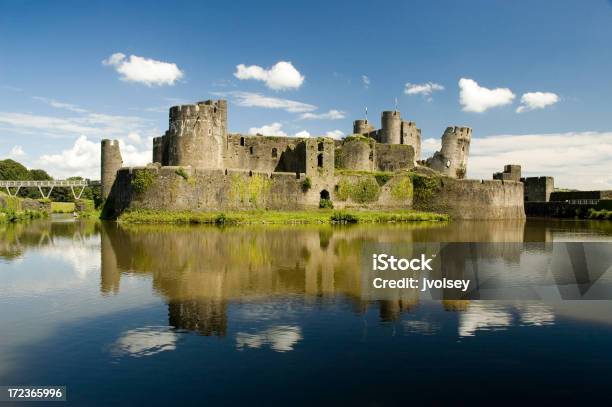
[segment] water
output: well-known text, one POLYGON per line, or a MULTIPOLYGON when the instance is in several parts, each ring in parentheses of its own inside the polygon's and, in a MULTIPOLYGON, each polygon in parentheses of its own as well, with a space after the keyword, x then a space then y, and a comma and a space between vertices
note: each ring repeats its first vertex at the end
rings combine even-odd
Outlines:
MULTIPOLYGON (((0 385, 68 385, 68 405, 339 404, 375 405, 420 403, 497 404, 534 401, 553 402, 610 401, 609 386, 612 370, 612 301, 437 301, 417 296, 384 301, 366 301, 360 269, 360 250, 364 244, 420 242, 525 242, 612 241, 612 223, 600 221, 465 222, 387 226, 281 226, 226 228, 195 226, 119 226, 115 224, 57 218, 25 224, 0 226, 0 385)), ((498 259, 512 263, 502 252, 498 259)))

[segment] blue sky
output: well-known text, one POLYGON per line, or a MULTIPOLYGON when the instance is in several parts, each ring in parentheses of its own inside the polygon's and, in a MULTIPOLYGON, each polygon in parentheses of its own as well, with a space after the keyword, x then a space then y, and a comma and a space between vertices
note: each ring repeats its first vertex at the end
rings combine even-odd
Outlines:
POLYGON ((378 126, 381 111, 392 109, 396 97, 403 117, 422 127, 426 151, 434 150, 446 125, 468 125, 475 130, 468 175, 485 178, 508 161, 522 164, 527 175, 555 175, 558 186, 612 188, 612 125, 611 121, 612 67, 612 3, 606 0, 373 2, 249 2, 215 3, 185 2, 33 2, 0 0, 0 157, 11 156, 33 167, 42 167, 59 177, 77 173, 94 177, 99 159, 94 148, 102 137, 122 138, 127 163, 139 165, 150 158, 150 137, 161 134, 167 128, 167 107, 220 96, 230 99, 229 128, 233 133, 259 129, 292 135, 305 131, 312 135, 350 133, 352 120, 361 117, 367 105, 370 119, 378 126), (291 70, 267 71, 281 61, 290 62, 291 70), (239 64, 259 69, 237 76, 239 64), (125 56, 110 64, 108 59, 119 52, 125 56), (289 109, 286 101, 299 102, 297 109, 289 109), (523 95, 529 100, 517 114, 523 95), (243 106, 246 100, 255 101, 256 106, 243 106), (458 83, 465 78, 463 93, 458 83), (308 112, 315 118, 302 118, 308 112))

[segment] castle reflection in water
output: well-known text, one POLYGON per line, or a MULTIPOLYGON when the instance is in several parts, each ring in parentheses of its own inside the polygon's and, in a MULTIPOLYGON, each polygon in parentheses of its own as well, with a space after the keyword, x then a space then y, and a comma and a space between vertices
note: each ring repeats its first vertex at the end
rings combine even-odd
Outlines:
MULTIPOLYGON (((89 259, 100 263, 100 293, 105 296, 113 296, 121 290, 122 277, 142 276, 151 281, 153 289, 168 305, 168 325, 208 336, 225 336, 233 319, 228 317, 232 303, 248 303, 253 312, 271 301, 290 302, 308 306, 322 300, 340 298, 358 314, 375 311, 382 322, 399 321, 406 332, 433 333, 437 328, 437 321, 402 320, 401 315, 413 309, 425 300, 419 290, 400 290, 393 296, 384 300, 373 299, 372 290, 362 277, 361 251, 365 246, 375 244, 407 244, 421 242, 483 242, 477 255, 508 265, 518 265, 523 254, 521 242, 579 241, 586 235, 608 241, 612 232, 612 224, 604 222, 531 220, 526 221, 487 222, 417 223, 405 225, 329 226, 258 226, 221 228, 204 226, 128 226, 107 222, 39 222, 28 225, 16 225, 1 230, 0 257, 9 261, 19 257, 28 246, 57 246, 62 239, 72 242, 88 235, 99 238, 101 259, 89 259)), ((447 299, 439 302, 445 311, 461 312, 459 335, 465 336, 484 326, 507 326, 515 322, 536 325, 549 324, 554 321, 554 313, 544 304, 514 303, 511 311, 492 302, 447 299)), ((286 324, 258 332, 240 333, 236 339, 238 347, 256 347, 266 343, 279 350, 287 349, 290 343, 301 336, 301 327, 286 324)), ((563 276, 554 276, 559 286, 567 282, 589 287, 598 276, 582 275, 563 276)), ((469 272, 462 261, 446 263, 446 275, 452 278, 464 278, 469 272)), ((521 266, 519 272, 532 273, 521 266)), ((142 332, 133 332, 137 336, 149 335, 142 332)), ((87 260, 81 255, 80 263, 87 260)))
MULTIPOLYGON (((216 228, 211 227, 149 226, 123 226, 113 223, 104 223, 101 227, 101 292, 109 296, 119 291, 123 274, 151 276, 154 289, 168 302, 169 325, 205 335, 225 336, 228 328, 228 304, 232 302, 295 296, 308 303, 320 297, 341 296, 349 301, 356 313, 365 313, 369 307, 377 307, 381 321, 396 321, 402 313, 417 307, 419 300, 419 290, 398 290, 395 298, 373 301, 361 275, 360 252, 364 244, 379 243, 441 242, 482 242, 495 243, 480 251, 479 255, 518 265, 521 255, 521 246, 516 242, 553 242, 556 224, 520 221, 497 222, 468 222, 445 224, 418 224, 410 225, 333 227, 329 226, 216 228)), ((489 312, 480 304, 470 305, 470 300, 443 300, 442 305, 446 311, 479 311, 479 315, 489 312)), ((454 278, 462 278, 464 273, 463 262, 447 264, 447 274, 454 278)), ((545 321, 550 317, 539 315, 532 307, 523 314, 545 321)), ((564 238, 568 237, 567 224, 564 224, 564 238)))

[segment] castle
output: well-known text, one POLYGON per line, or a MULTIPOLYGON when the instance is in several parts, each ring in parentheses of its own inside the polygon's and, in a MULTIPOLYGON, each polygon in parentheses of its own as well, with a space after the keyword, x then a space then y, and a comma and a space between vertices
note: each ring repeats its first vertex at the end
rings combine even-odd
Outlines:
MULTIPOLYGON (((442 137, 442 148, 427 160, 421 160, 421 131, 414 122, 403 120, 399 111, 383 111, 381 118, 381 129, 375 129, 366 119, 353 122, 353 134, 341 140, 324 137, 277 137, 228 133, 227 120, 228 106, 226 100, 209 100, 190 105, 173 106, 169 113, 169 127, 163 136, 154 138, 152 164, 139 168, 123 168, 118 141, 102 140, 102 197, 108 201, 108 217, 116 217, 125 209, 207 210, 274 209, 280 210, 318 208, 324 199, 339 208, 350 207, 385 209, 421 208, 442 210, 451 203, 440 206, 415 202, 411 172, 456 181, 443 183, 435 188, 433 196, 449 188, 456 190, 453 194, 489 188, 482 181, 465 180, 472 130, 466 127, 448 127, 442 137)), ((505 193, 511 186, 507 183, 491 198, 483 191, 483 197, 510 208, 504 217, 519 217, 522 210, 522 196, 517 200, 505 193)), ((436 204, 444 203, 445 196, 436 197, 436 204)))

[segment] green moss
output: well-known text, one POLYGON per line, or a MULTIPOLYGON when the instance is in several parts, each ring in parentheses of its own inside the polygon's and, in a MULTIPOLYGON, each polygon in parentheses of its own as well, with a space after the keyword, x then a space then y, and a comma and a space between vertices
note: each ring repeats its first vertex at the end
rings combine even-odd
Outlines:
POLYGON ((357 181, 352 187, 350 196, 353 201, 358 203, 362 203, 373 202, 377 200, 379 195, 380 189, 378 183, 374 180, 370 178, 362 178, 357 181))
POLYGON ((379 186, 382 186, 386 184, 392 176, 392 174, 388 173, 375 173, 374 176, 379 186))
POLYGON ((131 183, 133 188, 136 193, 141 194, 147 191, 153 184, 155 180, 156 176, 151 170, 145 169, 137 169, 133 175, 131 183))
POLYGON ((162 223, 171 224, 206 224, 229 225, 254 224, 323 224, 346 223, 391 223, 425 221, 449 221, 449 216, 427 212, 407 211, 382 212, 376 211, 334 211, 323 209, 318 211, 294 211, 290 212, 278 211, 266 211, 260 210, 252 211, 220 212, 197 212, 183 211, 179 212, 159 211, 131 211, 125 212, 120 216, 119 221, 127 224, 147 223, 158 224, 162 223))
POLYGON ((240 175, 241 174, 232 174, 230 181, 230 199, 239 203, 249 203, 258 208, 265 204, 265 199, 268 195, 271 187, 271 182, 269 178, 264 175, 258 174, 254 174, 248 178, 240 175))
POLYGON ((353 201, 357 203, 362 203, 373 202, 377 200, 380 192, 380 188, 378 183, 375 178, 367 177, 361 177, 355 181, 352 181, 347 178, 342 178, 339 182, 336 189, 335 195, 338 200, 345 201, 350 198, 353 201))
POLYGON ((176 170, 175 171, 176 174, 186 180, 190 179, 189 178, 189 176, 187 173, 184 168, 181 167, 176 170))
POLYGON ((390 192, 391 196, 394 200, 403 202, 412 199, 413 195, 413 186, 412 179, 407 176, 402 176, 391 188, 390 192))
POLYGON ((414 198, 420 201, 425 201, 431 198, 440 186, 440 179, 436 177, 430 177, 415 173, 411 173, 410 176, 412 181, 413 187, 413 192, 414 198))
POLYGON ((361 134, 354 134, 347 136, 344 138, 344 142, 347 142, 358 141, 366 143, 371 144, 375 143, 375 140, 373 138, 365 136, 361 134))

